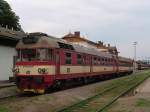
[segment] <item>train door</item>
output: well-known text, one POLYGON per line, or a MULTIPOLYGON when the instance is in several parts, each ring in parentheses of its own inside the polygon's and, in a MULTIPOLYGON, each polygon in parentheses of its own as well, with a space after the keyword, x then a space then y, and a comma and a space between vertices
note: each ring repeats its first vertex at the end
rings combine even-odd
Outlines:
POLYGON ((60 74, 60 51, 58 50, 56 50, 56 56, 55 60, 56 66, 56 75, 60 74))

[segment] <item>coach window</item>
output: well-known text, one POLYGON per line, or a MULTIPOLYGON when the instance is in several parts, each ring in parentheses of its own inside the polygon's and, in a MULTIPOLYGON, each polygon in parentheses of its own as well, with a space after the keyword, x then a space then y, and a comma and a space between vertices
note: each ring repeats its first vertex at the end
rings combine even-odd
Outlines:
POLYGON ((71 64, 72 63, 71 59, 72 61, 71 57, 71 53, 67 53, 65 54, 66 58, 66 62, 65 60, 66 64, 71 64))
POLYGON ((81 54, 77 54, 77 64, 82 64, 82 58, 81 54))
POLYGON ((97 63, 97 59, 98 58, 94 57, 94 65, 98 64, 97 63))
POLYGON ((109 59, 105 58, 105 65, 108 65, 108 60, 109 59))
POLYGON ((104 58, 100 59, 102 60, 102 65, 104 65, 104 58))
POLYGON ((82 64, 86 64, 86 56, 84 56, 86 55, 82 56, 82 64))
POLYGON ((101 62, 99 57, 98 60, 98 65, 100 65, 100 61, 101 62))
POLYGON ((111 65, 111 59, 109 57, 108 61, 109 59, 109 65, 111 65))
POLYGON ((105 59, 105 65, 109 64, 108 63, 108 61, 106 57, 105 59))
POLYGON ((110 65, 112 65, 112 59, 110 57, 110 65))
POLYGON ((87 66, 89 64, 89 60, 87 55, 86 57, 86 62, 87 66))
POLYGON ((106 61, 105 63, 105 58, 103 58, 103 65, 105 65, 106 61))

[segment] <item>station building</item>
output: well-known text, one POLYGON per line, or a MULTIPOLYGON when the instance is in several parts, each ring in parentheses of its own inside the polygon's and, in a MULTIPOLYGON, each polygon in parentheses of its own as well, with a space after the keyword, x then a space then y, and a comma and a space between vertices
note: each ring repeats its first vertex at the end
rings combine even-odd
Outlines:
POLYGON ((20 31, 15 31, 5 28, 0 27, 0 81, 9 80, 10 77, 13 77, 12 69, 14 64, 14 59, 13 59, 16 54, 15 47, 17 43, 19 40, 20 39, 24 37, 25 37, 25 33, 20 31))
POLYGON ((110 46, 110 44, 107 45, 102 42, 103 41, 94 42, 89 40, 84 37, 81 36, 79 31, 77 31, 73 33, 70 32, 61 38, 63 39, 74 44, 80 45, 85 47, 89 47, 95 49, 96 49, 102 52, 105 52, 116 55, 117 57, 119 52, 118 53, 116 46, 110 46))

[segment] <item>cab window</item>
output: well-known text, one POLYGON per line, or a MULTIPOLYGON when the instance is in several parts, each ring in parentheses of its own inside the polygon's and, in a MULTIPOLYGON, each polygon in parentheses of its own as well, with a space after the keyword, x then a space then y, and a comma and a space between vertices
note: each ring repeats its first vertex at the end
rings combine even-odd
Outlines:
POLYGON ((37 49, 37 59, 41 61, 46 61, 54 59, 53 58, 53 53, 52 49, 37 49))

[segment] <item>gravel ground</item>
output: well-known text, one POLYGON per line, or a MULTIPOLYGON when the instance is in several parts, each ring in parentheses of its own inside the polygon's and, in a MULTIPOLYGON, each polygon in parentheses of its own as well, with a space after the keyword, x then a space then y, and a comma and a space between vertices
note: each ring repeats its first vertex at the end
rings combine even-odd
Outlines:
POLYGON ((16 92, 17 89, 14 85, 13 87, 1 88, 0 89, 0 97, 9 96, 17 94, 17 90, 16 92))
POLYGON ((130 96, 131 94, 127 97, 127 96, 121 98, 107 109, 106 112, 150 112, 150 78, 148 79, 143 83, 136 88, 134 93, 137 93, 134 95, 130 96))
MULTIPOLYGON (((34 96, 30 96, 15 98, 8 99, 4 101, 0 101, 0 112, 54 112, 59 110, 65 107, 73 104, 87 98, 92 96, 96 94, 103 88, 105 88, 106 85, 110 85, 113 80, 109 80, 107 81, 101 82, 84 86, 66 90, 61 91, 47 94, 34 96)), ((150 112, 149 104, 150 98, 150 94, 148 93, 139 93, 134 96, 120 98, 116 103, 115 102, 111 108, 109 108, 108 112, 150 112), (145 109, 145 111, 144 111, 141 109, 145 109), (141 105, 142 103, 142 106, 138 106, 141 105), (139 111, 136 110, 141 110, 139 111)), ((16 89, 15 87, 11 87, 11 89, 3 90, 2 92, 0 89, 0 95, 6 95, 7 91, 9 94, 11 90, 12 93, 16 93, 16 89)))
POLYGON ((9 112, 54 112, 65 107, 73 104, 79 101, 87 98, 96 94, 100 88, 101 87, 103 87, 103 85, 111 83, 112 80, 108 80, 110 81, 101 82, 84 86, 71 89, 66 90, 53 93, 41 95, 36 96, 32 97, 23 97, 7 99, 7 100, 0 102, 0 107, 3 108, 9 112))

